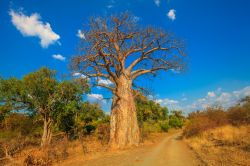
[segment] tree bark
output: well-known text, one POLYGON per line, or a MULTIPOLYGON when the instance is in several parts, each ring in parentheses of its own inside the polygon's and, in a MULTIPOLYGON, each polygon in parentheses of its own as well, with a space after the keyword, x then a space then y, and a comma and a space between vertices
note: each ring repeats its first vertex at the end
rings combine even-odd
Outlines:
POLYGON ((45 147, 49 145, 50 144, 52 135, 51 124, 52 123, 51 118, 46 115, 43 116, 44 125, 43 128, 44 126, 43 133, 41 143, 41 147, 45 147))
POLYGON ((136 147, 139 143, 139 129, 138 125, 136 112, 136 108, 133 95, 132 86, 132 80, 127 79, 125 76, 121 76, 118 81, 117 88, 117 93, 113 98, 112 102, 111 119, 110 140, 110 144, 111 148, 123 148, 123 147, 135 145, 136 147))

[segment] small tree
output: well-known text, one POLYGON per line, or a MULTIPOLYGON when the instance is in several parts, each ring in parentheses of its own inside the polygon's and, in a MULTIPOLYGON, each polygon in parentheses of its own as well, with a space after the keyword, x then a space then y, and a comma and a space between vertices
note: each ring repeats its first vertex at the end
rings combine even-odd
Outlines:
POLYGON ((99 105, 100 104, 94 103, 92 104, 88 102, 84 102, 80 104, 80 108, 76 115, 76 121, 77 129, 80 130, 79 132, 83 134, 89 134, 95 130, 97 125, 99 122, 103 122, 106 118, 107 115, 102 111, 99 105))
POLYGON ((169 123, 170 127, 177 128, 181 128, 183 127, 185 118, 182 111, 178 110, 175 110, 171 111, 171 113, 169 117, 169 123))
POLYGON ((43 121, 43 133, 41 142, 41 146, 45 146, 49 144, 51 140, 52 134, 52 124, 57 120, 56 117, 63 112, 67 111, 77 104, 81 99, 81 95, 84 91, 86 86, 79 86, 79 84, 75 82, 63 81, 65 82, 58 82, 55 77, 55 71, 50 70, 47 68, 42 68, 37 71, 24 76, 22 80, 19 80, 15 78, 11 78, 6 80, 0 79, 0 93, 1 105, 8 105, 10 110, 15 111, 21 111, 24 113, 29 113, 31 112, 40 115, 43 121))
POLYGON ((134 17, 126 13, 119 16, 112 16, 108 19, 104 18, 91 18, 89 24, 89 29, 84 31, 85 37, 81 43, 80 47, 80 53, 72 59, 73 70, 80 72, 88 77, 96 77, 96 85, 109 89, 114 95, 112 100, 110 140, 111 147, 118 148, 128 145, 138 145, 139 141, 139 130, 137 121, 136 110, 132 87, 134 84, 134 80, 143 75, 156 75, 158 71, 181 70, 183 66, 182 60, 183 50, 183 43, 177 39, 170 33, 164 31, 164 30, 151 27, 142 28, 137 25, 134 17), (108 86, 102 82, 100 78, 110 80, 113 84, 108 86))

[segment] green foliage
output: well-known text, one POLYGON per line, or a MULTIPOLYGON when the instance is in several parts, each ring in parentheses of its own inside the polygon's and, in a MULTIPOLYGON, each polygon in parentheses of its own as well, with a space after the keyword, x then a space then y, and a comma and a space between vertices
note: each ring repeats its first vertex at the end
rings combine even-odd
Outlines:
POLYGON ((166 120, 158 122, 160 123, 161 130, 165 132, 166 132, 170 129, 170 125, 168 120, 166 120))
POLYGON ((183 124, 183 120, 178 118, 179 117, 173 116, 171 116, 169 120, 169 125, 174 128, 182 128, 183 124))
POLYGON ((74 129, 75 121, 75 115, 79 109, 82 96, 81 97, 83 90, 79 85, 74 82, 66 81, 62 81, 64 82, 59 83, 55 90, 54 100, 56 101, 52 102, 51 103, 51 107, 54 111, 51 114, 59 130, 64 131, 62 132, 70 133, 74 129))
POLYGON ((160 104, 148 99, 144 96, 143 95, 139 95, 135 98, 137 111, 137 116, 139 124, 143 132, 159 132, 163 131, 166 132, 171 128, 181 128, 183 127, 185 118, 182 111, 172 111, 170 115, 168 115, 169 111, 166 107, 161 107, 160 104))
POLYGON ((141 126, 143 132, 146 133, 157 132, 161 132, 162 130, 161 126, 159 122, 151 121, 145 121, 144 123, 143 121, 142 128, 141 126))
POLYGON ((74 125, 74 115, 77 110, 82 99, 82 94, 88 90, 87 81, 88 80, 78 79, 71 81, 64 81, 60 82, 56 79, 55 75, 55 71, 51 70, 47 68, 42 68, 35 72, 30 73, 24 76, 23 79, 19 80, 15 78, 5 79, 0 79, 0 117, 2 121, 7 112, 14 111, 20 111, 24 113, 28 112, 35 115, 39 115, 43 120, 51 123, 57 124, 58 128, 63 131, 66 132, 70 131, 74 125))
POLYGON ((153 121, 166 120, 168 117, 168 110, 166 107, 162 107, 157 103, 151 100, 148 100, 145 96, 141 95, 140 95, 135 98, 136 103, 137 115, 137 117, 140 125, 142 122, 149 121, 153 121))
POLYGON ((183 115, 182 111, 178 111, 174 110, 176 111, 172 111, 170 116, 169 117, 169 126, 171 126, 173 128, 182 128, 184 124, 185 117, 183 115))
POLYGON ((109 123, 109 116, 108 116, 102 111, 100 107, 97 103, 93 104, 91 104, 88 102, 82 102, 80 106, 80 110, 77 112, 76 117, 77 118, 76 121, 77 129, 84 134, 89 134, 95 131, 99 124, 108 123, 109 123))

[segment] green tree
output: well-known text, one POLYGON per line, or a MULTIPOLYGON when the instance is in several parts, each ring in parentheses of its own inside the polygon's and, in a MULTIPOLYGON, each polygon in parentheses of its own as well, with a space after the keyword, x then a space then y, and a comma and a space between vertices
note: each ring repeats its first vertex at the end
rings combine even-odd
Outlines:
POLYGON ((148 99, 144 96, 140 94, 135 98, 136 104, 137 116, 139 123, 150 120, 156 121, 161 120, 166 120, 168 117, 168 109, 165 107, 161 107, 160 104, 148 99))
POLYGON ((169 127, 168 120, 168 109, 165 107, 161 107, 159 103, 153 102, 155 101, 150 100, 141 94, 140 94, 135 98, 136 104, 137 117, 139 125, 143 132, 158 131, 167 131, 169 127))
POLYGON ((170 127, 177 128, 183 128, 181 127, 185 124, 184 123, 185 118, 182 111, 177 110, 173 110, 172 112, 171 110, 171 113, 169 117, 169 123, 170 127))
POLYGON ((56 80, 55 75, 55 71, 51 70, 47 68, 42 68, 35 72, 25 75, 23 79, 19 80, 15 78, 5 79, 7 80, 1 79, 0 82, 0 99, 1 107, 8 106, 11 111, 21 111, 25 113, 32 113, 41 116, 43 123, 43 133, 41 142, 41 146, 45 146, 49 144, 51 140, 52 134, 52 127, 53 123, 58 122, 59 117, 63 117, 63 115, 67 114, 71 110, 75 108, 81 99, 81 94, 86 90, 87 84, 82 85, 85 81, 80 80, 74 81, 66 81, 60 82, 56 80))
POLYGON ((96 128, 99 123, 108 122, 108 115, 106 115, 97 103, 92 104, 88 102, 82 102, 80 106, 80 110, 78 111, 76 115, 77 117, 77 126, 78 130, 81 130, 78 132, 82 132, 85 134, 89 134, 96 129, 96 128))

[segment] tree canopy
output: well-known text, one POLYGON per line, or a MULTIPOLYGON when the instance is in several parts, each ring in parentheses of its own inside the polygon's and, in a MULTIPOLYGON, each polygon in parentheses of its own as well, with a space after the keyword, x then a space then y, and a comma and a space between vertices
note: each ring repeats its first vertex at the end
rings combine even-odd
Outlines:
POLYGON ((19 80, 15 78, 5 79, 7 80, 1 79, 0 82, 0 86, 1 112, 12 111, 17 111, 28 112, 39 115, 43 119, 44 125, 44 131, 42 141, 42 145, 50 142, 51 136, 51 127, 52 123, 56 123, 59 119, 68 115, 75 109, 81 101, 82 95, 88 89, 86 81, 82 80, 64 81, 60 82, 56 79, 55 75, 55 71, 51 70, 47 68, 42 68, 35 72, 26 75, 21 79, 19 80))

